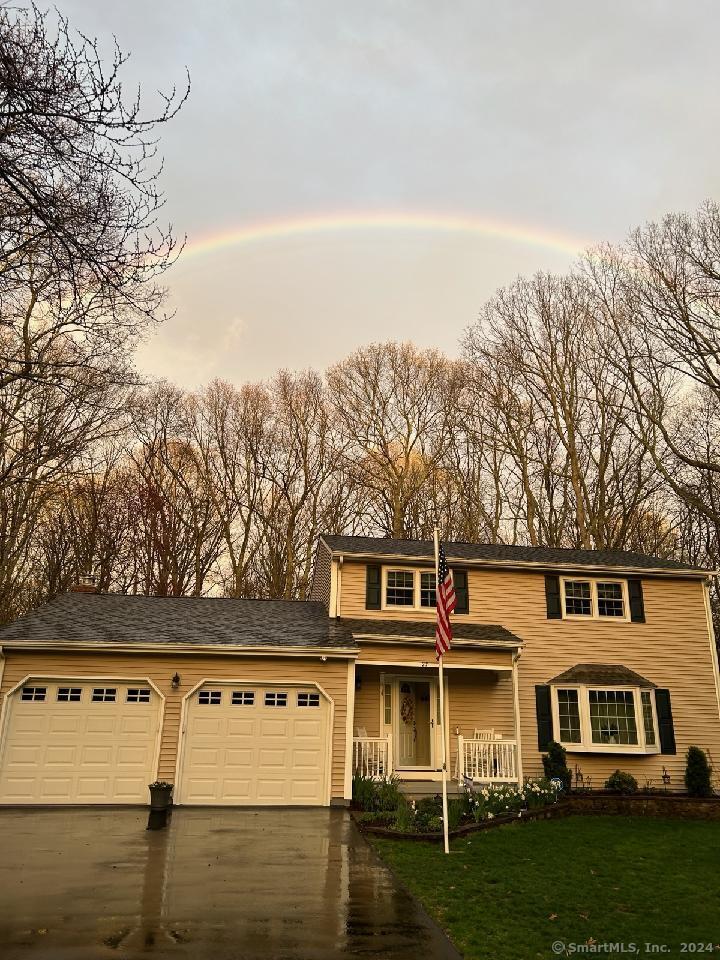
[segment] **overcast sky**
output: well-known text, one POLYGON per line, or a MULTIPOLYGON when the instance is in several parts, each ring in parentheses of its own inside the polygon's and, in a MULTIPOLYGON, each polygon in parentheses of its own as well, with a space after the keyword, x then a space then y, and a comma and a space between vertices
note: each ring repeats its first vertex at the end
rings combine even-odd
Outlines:
POLYGON ((387 227, 297 233, 192 252, 167 275, 175 314, 140 350, 141 371, 194 387, 220 376, 237 382, 270 376, 278 367, 325 366, 371 340, 406 339, 456 352, 458 339, 496 287, 537 269, 563 270, 570 264, 572 244, 621 239, 628 228, 671 210, 693 210, 705 197, 720 198, 720 58, 717 53, 720 7, 716 2, 629 0, 610 2, 407 0, 227 0, 58 1, 75 26, 104 39, 112 33, 133 56, 128 77, 144 80, 148 91, 182 81, 185 64, 192 74, 192 96, 178 118, 162 132, 168 214, 191 244, 270 221, 384 212, 499 221, 530 235, 566 238, 557 246, 472 233, 387 227))

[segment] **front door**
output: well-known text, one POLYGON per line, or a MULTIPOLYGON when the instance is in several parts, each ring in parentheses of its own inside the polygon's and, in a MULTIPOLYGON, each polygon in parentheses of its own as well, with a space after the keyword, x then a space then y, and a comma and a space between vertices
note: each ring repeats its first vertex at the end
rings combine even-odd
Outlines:
POLYGON ((432 747, 434 723, 431 699, 433 691, 429 681, 413 680, 399 680, 398 685, 398 756, 397 767, 402 768, 430 768, 432 764, 432 747))

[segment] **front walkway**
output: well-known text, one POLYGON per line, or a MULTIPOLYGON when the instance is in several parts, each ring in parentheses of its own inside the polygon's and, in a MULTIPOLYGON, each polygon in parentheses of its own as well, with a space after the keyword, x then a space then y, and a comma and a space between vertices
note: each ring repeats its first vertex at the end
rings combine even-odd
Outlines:
POLYGON ((77 808, 60 810, 0 810, 0 888, 3 892, 0 916, 0 953, 4 960, 48 958, 67 960, 150 957, 225 960, 322 960, 347 955, 433 960, 460 956, 359 835, 345 810, 177 808, 166 831, 146 832, 146 810, 77 808))

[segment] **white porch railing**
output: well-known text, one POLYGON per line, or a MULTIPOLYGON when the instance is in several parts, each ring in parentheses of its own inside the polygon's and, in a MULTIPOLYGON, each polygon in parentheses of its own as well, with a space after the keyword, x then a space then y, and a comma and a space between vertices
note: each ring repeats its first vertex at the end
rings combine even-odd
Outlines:
POLYGON ((376 779, 380 779, 390 775, 392 771, 391 737, 378 738, 358 737, 353 739, 353 773, 376 779))
POLYGON ((461 783, 465 778, 480 783, 519 782, 517 770, 517 743, 513 740, 487 740, 471 739, 458 736, 457 741, 458 747, 456 769, 456 779, 461 783))

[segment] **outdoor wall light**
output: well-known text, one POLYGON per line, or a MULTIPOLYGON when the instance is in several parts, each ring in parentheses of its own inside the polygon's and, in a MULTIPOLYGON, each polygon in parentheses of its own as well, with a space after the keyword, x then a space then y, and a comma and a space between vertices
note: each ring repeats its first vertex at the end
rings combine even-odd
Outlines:
POLYGON ((171 679, 171 685, 172 689, 177 690, 180 685, 180 676, 178 672, 176 672, 171 679))

